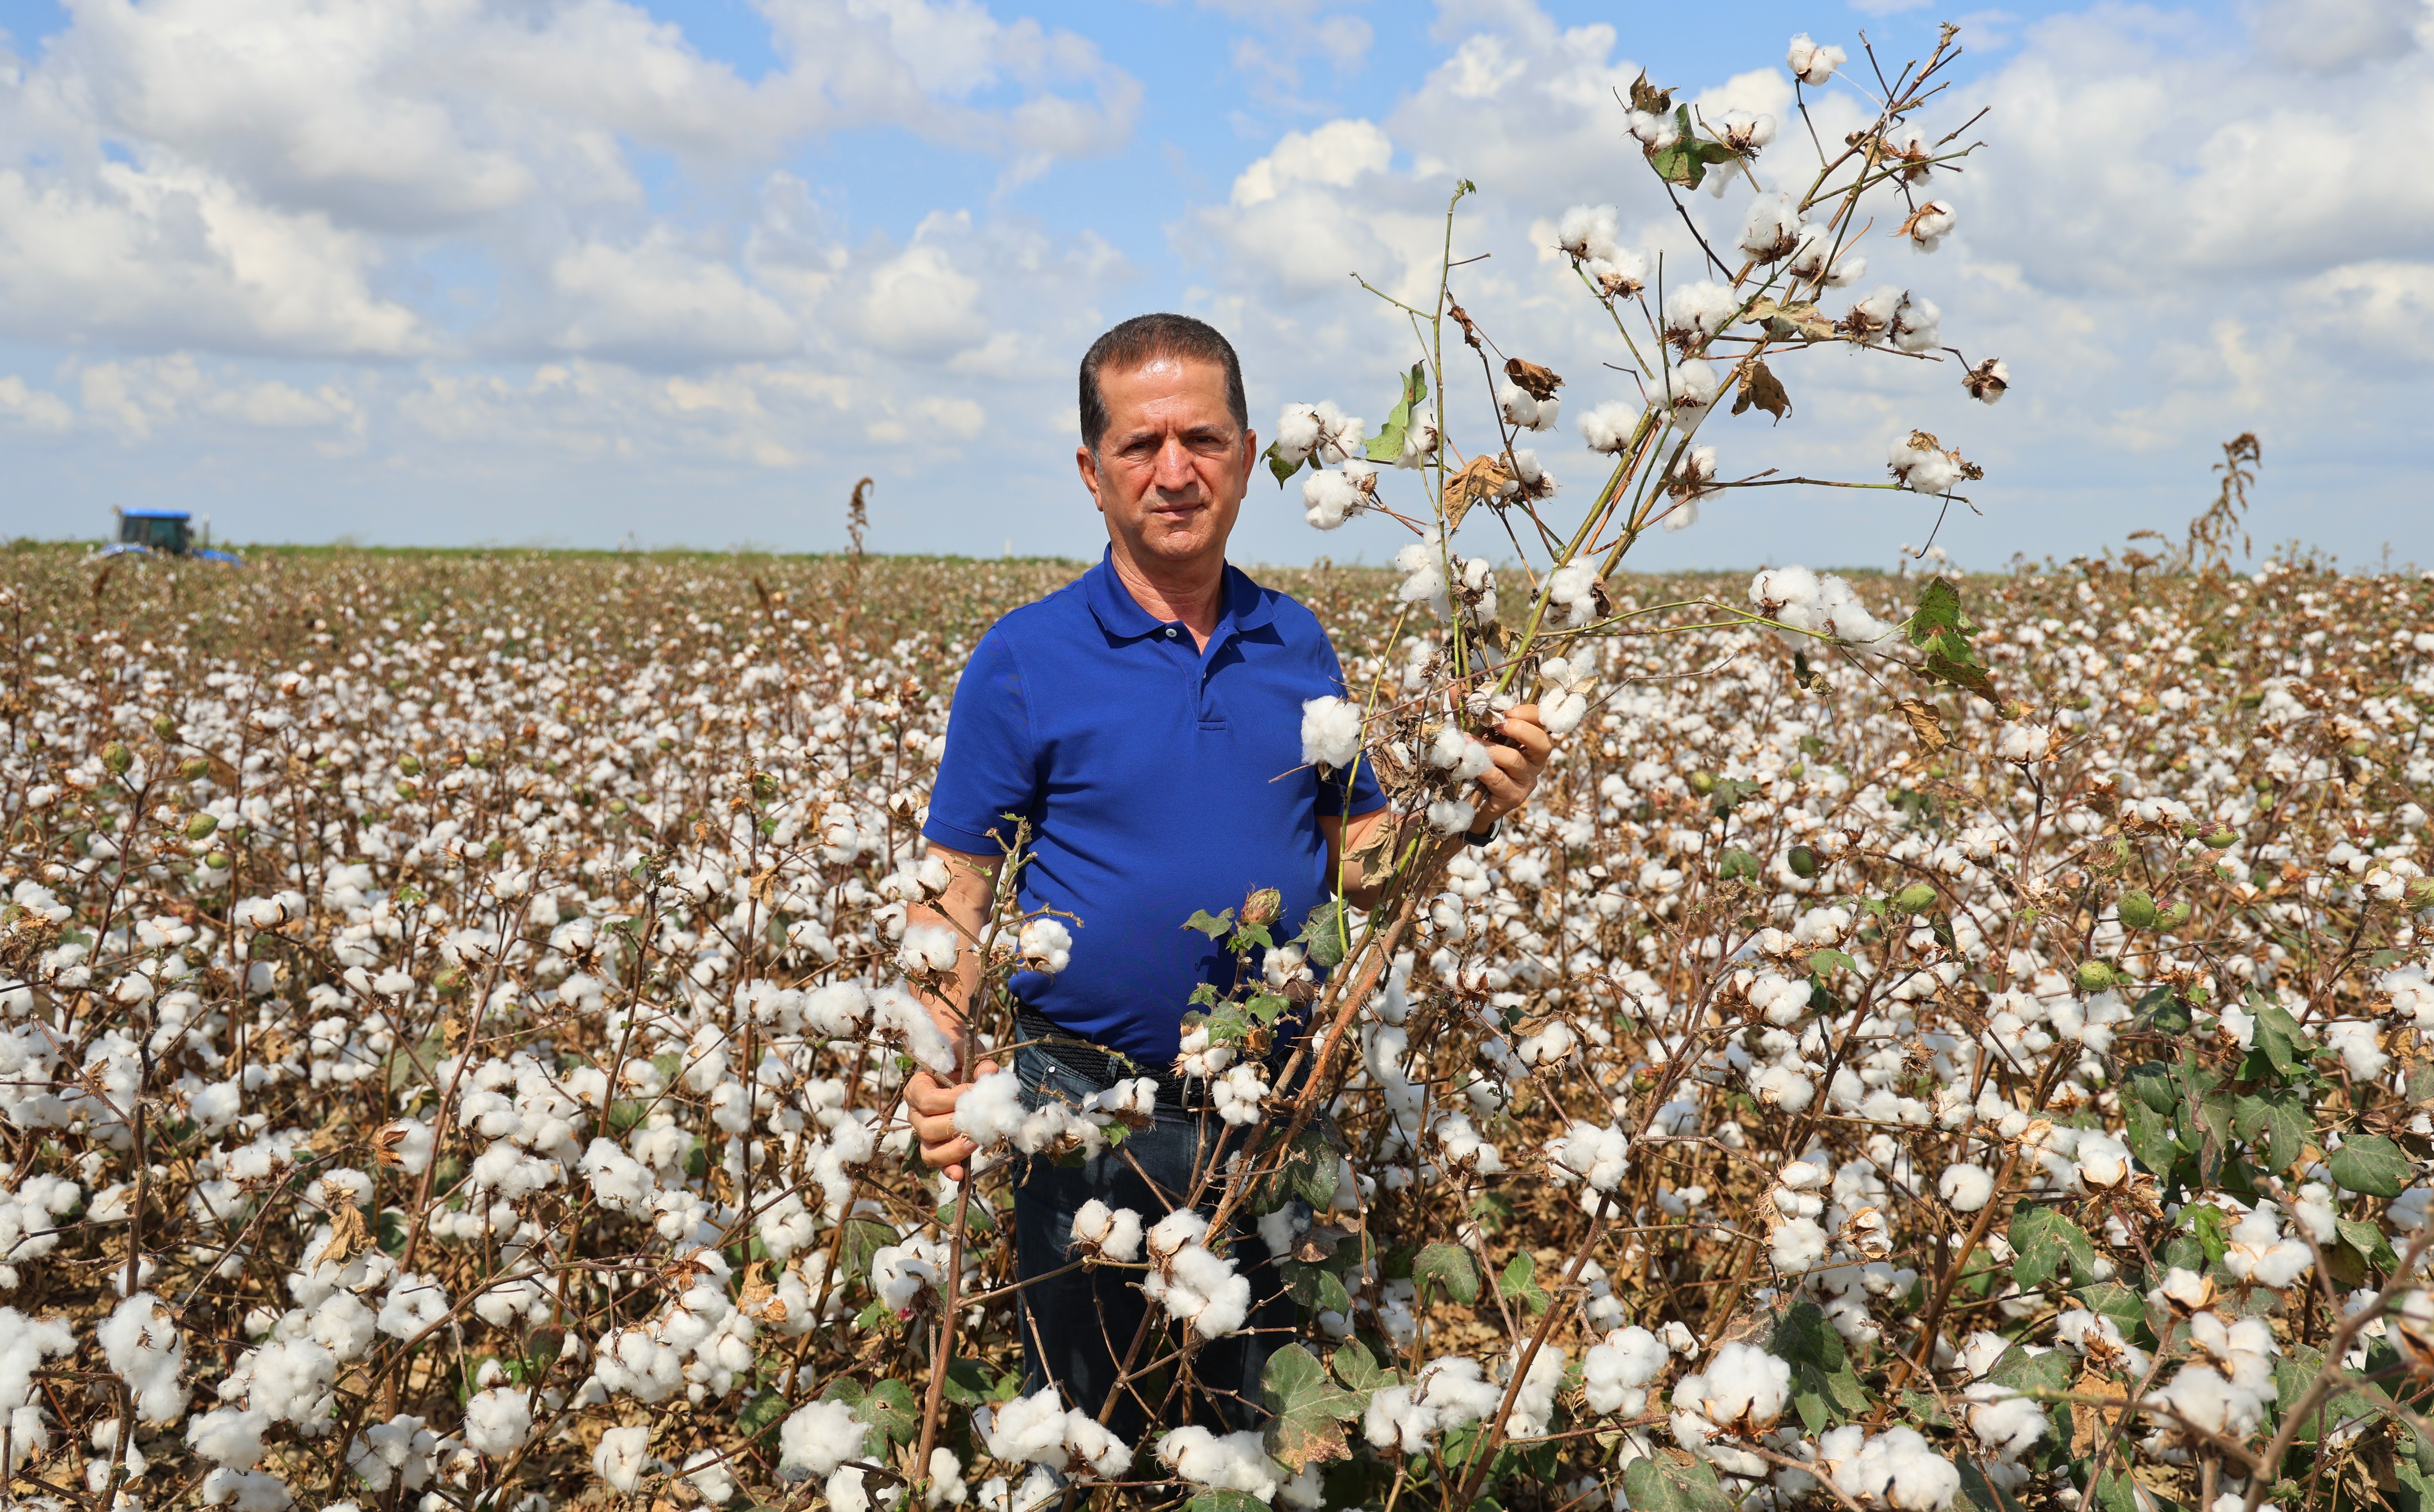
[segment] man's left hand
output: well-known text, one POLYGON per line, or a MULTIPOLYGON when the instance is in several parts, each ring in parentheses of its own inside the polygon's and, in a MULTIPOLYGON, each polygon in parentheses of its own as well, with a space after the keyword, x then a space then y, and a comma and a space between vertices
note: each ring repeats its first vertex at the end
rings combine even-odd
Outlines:
POLYGON ((1473 827, 1479 831, 1522 807, 1544 773, 1554 741, 1542 723, 1536 705, 1521 705, 1508 711, 1495 732, 1510 743, 1492 743, 1489 747, 1494 765, 1476 780, 1482 795, 1473 827))

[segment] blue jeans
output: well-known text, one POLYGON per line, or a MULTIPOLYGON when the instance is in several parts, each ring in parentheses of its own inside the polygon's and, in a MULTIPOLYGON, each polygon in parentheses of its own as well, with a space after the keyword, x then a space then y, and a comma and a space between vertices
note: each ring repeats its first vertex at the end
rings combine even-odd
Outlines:
MULTIPOLYGON (((1130 1132, 1122 1146, 1073 1168, 1040 1156, 1028 1158, 1014 1193, 1019 1277, 1028 1284, 1020 1295, 1028 1393, 1054 1381, 1073 1405, 1095 1416, 1106 1402, 1146 1311, 1134 1270, 1093 1266, 1034 1282, 1066 1266, 1073 1215, 1092 1198, 1140 1213, 1146 1228, 1178 1206, 1211 1146, 1222 1160, 1230 1130, 1212 1113, 1187 1113, 1160 1105, 1151 1127, 1130 1132)), ((1200 1389, 1188 1401, 1169 1390, 1161 1401, 1138 1380, 1127 1388, 1108 1425, 1128 1441, 1137 1441, 1147 1425, 1175 1426, 1195 1422, 1220 1432, 1256 1428, 1263 1421, 1259 1381, 1268 1358, 1294 1336, 1299 1314, 1258 1236, 1244 1233, 1230 1249, 1239 1272, 1250 1279, 1254 1305, 1243 1331, 1199 1346, 1192 1369, 1200 1389)), ((1100 1086, 1054 1059, 1050 1046, 1030 1044, 1016 1050, 1015 1063, 1027 1107, 1052 1097, 1077 1103, 1100 1086)), ((1173 1352, 1176 1334, 1162 1318, 1134 1361, 1135 1368, 1173 1352)), ((1170 1369, 1153 1373, 1157 1380, 1172 1381, 1170 1369)))

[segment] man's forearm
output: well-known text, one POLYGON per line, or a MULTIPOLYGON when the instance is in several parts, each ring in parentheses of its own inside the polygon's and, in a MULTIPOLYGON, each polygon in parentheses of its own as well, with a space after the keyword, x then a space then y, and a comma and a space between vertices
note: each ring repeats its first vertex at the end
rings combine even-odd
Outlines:
POLYGON ((970 1004, 982 974, 982 961, 976 945, 985 919, 977 909, 951 914, 938 906, 917 903, 906 906, 907 929, 923 926, 945 927, 955 934, 959 947, 955 969, 950 979, 951 1001, 946 996, 916 989, 916 994, 926 1005, 939 1028, 960 1044, 967 1005, 970 1004))

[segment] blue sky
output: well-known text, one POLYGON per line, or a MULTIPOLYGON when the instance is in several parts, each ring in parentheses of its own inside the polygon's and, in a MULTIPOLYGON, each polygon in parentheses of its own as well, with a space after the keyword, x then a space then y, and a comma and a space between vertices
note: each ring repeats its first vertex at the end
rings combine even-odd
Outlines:
MULTIPOLYGON (((1543 446, 1559 477, 1589 473, 1571 417, 1613 392, 1613 342, 1543 254, 1547 228, 1572 203, 1615 203, 1625 240, 1673 259, 1690 252, 1606 95, 1637 67, 1716 107, 1790 98, 1783 41, 1794 31, 1899 61, 1930 44, 1939 12, 1923 6, 1751 3, 1722 9, 1464 0, 1430 7, 1286 0, 1070 4, 933 0, 301 6, 287 0, 0 0, 13 66, 0 84, 0 440, 12 478, 0 532, 96 534, 111 502, 196 507, 236 539, 838 546, 852 479, 877 478, 874 543, 884 549, 1088 552, 1099 534, 1071 474, 1071 365, 1093 332, 1136 310, 1180 307, 1217 319, 1243 348, 1258 426, 1285 402, 1330 398, 1375 420, 1408 345, 1343 275, 1421 279, 1427 212, 1457 171, 1482 181, 1458 234, 1482 252, 1465 300, 1519 347, 1572 376, 1573 411, 1543 446)), ((2425 0, 2272 0, 2241 8, 2021 5, 1959 17, 1969 50, 1931 124, 1991 107, 1972 172, 1949 181, 1961 229, 1932 259, 1883 246, 1872 263, 1942 306, 1945 339, 2011 363, 2015 389, 1995 409, 1967 403, 1946 369, 1906 372, 1842 351, 1802 353, 1789 421, 1717 417, 1705 432, 1733 476, 1760 467, 1879 480, 1888 439, 1929 428, 1989 471, 1940 540, 1968 566, 2095 551, 2141 526, 2175 530, 2203 501, 2218 443, 2252 427, 2267 441, 2256 535, 2307 537, 2354 559, 2434 560, 2412 403, 2434 331, 2434 190, 2373 171, 2373 143, 2429 135, 2425 0)), ((1642 552, 1649 566, 1887 565, 1928 522, 1904 497, 1778 488, 1729 495, 1642 552)), ((1381 521, 1311 533, 1295 495, 1254 492, 1238 556, 1382 560, 1399 540, 1381 521)), ((1698 210, 1730 238, 1748 195, 1698 210)))

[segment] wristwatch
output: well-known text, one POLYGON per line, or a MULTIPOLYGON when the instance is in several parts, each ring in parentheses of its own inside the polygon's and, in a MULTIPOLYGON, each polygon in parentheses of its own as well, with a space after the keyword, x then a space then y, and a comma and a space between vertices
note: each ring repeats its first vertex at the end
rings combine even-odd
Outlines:
POLYGON ((1500 821, 1491 823, 1483 832, 1476 831, 1466 832, 1464 838, 1467 844, 1474 847, 1483 847, 1490 843, 1497 838, 1500 825, 1500 821))

